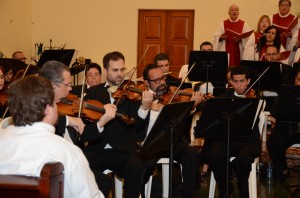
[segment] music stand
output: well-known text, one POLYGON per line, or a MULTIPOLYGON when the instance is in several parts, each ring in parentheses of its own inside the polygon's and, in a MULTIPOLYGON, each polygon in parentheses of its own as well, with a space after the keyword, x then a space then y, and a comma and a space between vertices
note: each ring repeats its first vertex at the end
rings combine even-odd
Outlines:
MULTIPOLYGON (((4 58, 0 59, 0 66, 2 66, 3 67, 5 72, 10 71, 8 70, 12 69, 14 77, 15 77, 15 73, 16 75, 19 70, 25 70, 27 66, 27 64, 17 59, 7 58, 4 58)), ((39 68, 34 65, 30 65, 27 72, 26 71, 26 75, 36 74, 37 73, 39 68)))
POLYGON ((230 155, 230 139, 235 138, 241 138, 248 137, 252 131, 257 118, 260 112, 259 102, 259 98, 234 98, 213 98, 207 101, 202 114, 201 119, 198 120, 194 129, 194 133, 196 138, 200 137, 217 139, 218 138, 226 139, 227 141, 226 157, 227 161, 226 166, 226 195, 228 196, 229 165, 230 155))
MULTIPOLYGON (((228 54, 227 52, 215 51, 190 51, 189 60, 189 70, 195 61, 197 63, 196 64, 193 69, 189 74, 188 76, 189 80, 194 81, 201 81, 210 82, 215 86, 222 87, 223 85, 224 87, 227 82, 226 77, 226 73, 228 66, 228 54)), ((208 89, 208 85, 207 83, 206 92, 207 94, 208 89)))
POLYGON ((292 76, 295 76, 297 70, 300 66, 300 63, 298 62, 296 63, 294 63, 292 69, 293 69, 293 73, 294 75, 292 76))
POLYGON ((262 73, 269 67, 268 71, 265 73, 253 87, 254 89, 261 90, 266 90, 278 92, 281 85, 281 80, 282 76, 281 71, 281 63, 279 62, 266 62, 258 61, 242 60, 240 64, 246 67, 247 67, 250 73, 251 84, 249 85, 250 87, 262 73))
MULTIPOLYGON (((280 91, 279 97, 278 118, 279 123, 286 124, 287 127, 283 127, 289 130, 289 134, 291 134, 292 130, 297 130, 298 126, 298 124, 300 121, 300 102, 299 104, 300 98, 300 86, 298 85, 282 85, 280 91)), ((299 184, 290 184, 290 185, 286 187, 299 187, 299 184)))
POLYGON ((41 57, 38 62, 37 65, 37 66, 42 67, 42 65, 46 62, 51 60, 55 60, 63 63, 69 67, 74 63, 76 56, 76 50, 74 49, 66 49, 62 50, 46 50, 42 53, 41 57))
POLYGON ((163 107, 161 111, 149 133, 140 149, 137 151, 142 155, 147 155, 162 152, 170 149, 169 166, 169 197, 172 197, 172 179, 173 157, 173 145, 178 141, 182 134, 185 129, 189 116, 194 104, 194 100, 189 102, 184 102, 168 104, 163 107))
POLYGON ((278 121, 284 123, 299 123, 300 121, 300 102, 299 104, 300 98, 300 86, 294 85, 282 85, 280 91, 279 98, 278 121))

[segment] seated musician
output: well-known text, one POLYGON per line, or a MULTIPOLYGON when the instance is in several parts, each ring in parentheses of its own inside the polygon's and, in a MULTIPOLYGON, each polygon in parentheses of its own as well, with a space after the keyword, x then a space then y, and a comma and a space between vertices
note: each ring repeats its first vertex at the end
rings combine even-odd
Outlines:
MULTIPOLYGON (((251 169, 251 164, 260 154, 260 135, 257 124, 253 130, 250 136, 246 138, 240 139, 234 139, 230 140, 230 157, 236 157, 234 161, 233 161, 237 176, 240 197, 249 197, 248 180, 251 169)), ((218 197, 224 197, 226 194, 226 166, 227 162, 226 155, 226 151, 227 141, 223 139, 211 139, 208 147, 205 154, 207 161, 211 168, 214 174, 217 183, 219 188, 220 196, 218 197)), ((238 97, 243 96, 244 92, 246 91, 249 84, 250 83, 249 72, 246 67, 240 66, 234 66, 231 71, 231 83, 234 88, 219 97, 238 97)), ((229 193, 233 193, 233 187, 231 183, 229 185, 229 193)))
MULTIPOLYGON (((84 84, 84 89, 86 94, 87 89, 88 89, 93 86, 97 85, 101 83, 101 68, 99 64, 95 63, 92 63, 87 66, 85 74, 86 80, 86 84, 84 84)), ((73 86, 71 92, 79 97, 81 96, 82 89, 82 85, 76 85, 78 86, 73 86)))
POLYGON ((39 177, 42 168, 45 163, 52 162, 61 162, 64 167, 64 197, 104 197, 97 187, 94 176, 89 167, 88 161, 80 149, 62 138, 54 134, 55 130, 54 125, 57 120, 57 108, 52 83, 48 80, 44 78, 36 76, 29 76, 12 83, 8 91, 8 104, 10 112, 12 116, 3 120, 0 124, 0 147, 1 151, 0 156, 0 174, 8 174, 32 176, 39 177))
MULTIPOLYGON (((48 79, 52 82, 53 87, 55 95, 55 102, 58 103, 69 94, 69 91, 73 88, 71 87, 72 81, 70 71, 68 67, 64 64, 58 61, 46 61, 43 65, 39 71, 38 75, 48 79)), ((86 130, 89 128, 97 128, 96 126, 97 122, 94 123, 86 127, 85 126, 81 118, 71 116, 59 115, 58 120, 55 126, 55 134, 63 137, 70 142, 80 147, 78 138, 76 137, 76 133, 82 134, 84 130, 86 130)), ((110 178, 102 172, 94 169, 92 169, 95 176, 98 187, 105 196, 107 197, 111 188, 110 182, 110 178)))
POLYGON ((85 142, 85 146, 82 148, 89 162, 92 169, 103 171, 107 169, 111 170, 116 174, 124 179, 124 185, 123 189, 125 198, 135 198, 139 197, 142 184, 143 175, 145 170, 143 162, 136 152, 136 132, 139 127, 143 127, 146 123, 147 111, 145 114, 145 110, 149 109, 153 98, 152 94, 148 91, 143 92, 141 101, 134 102, 126 98, 118 102, 118 100, 112 97, 112 93, 108 91, 109 86, 117 86, 121 85, 125 76, 126 67, 125 66, 125 58, 122 53, 115 51, 106 54, 103 58, 103 72, 106 78, 106 82, 89 88, 86 95, 86 99, 97 100, 103 104, 106 112, 97 123, 97 128, 90 130, 86 130, 81 136, 81 141, 85 142), (135 125, 126 125, 120 118, 116 118, 116 113, 128 115, 128 117, 135 119, 135 125), (114 105, 115 101, 119 104, 114 105))
MULTIPOLYGON (((286 160, 286 152, 287 148, 296 143, 300 143, 299 123, 291 125, 287 123, 276 122, 278 103, 278 98, 276 98, 270 112, 273 119, 271 119, 273 126, 275 123, 275 126, 272 131, 272 132, 267 141, 268 151, 273 164, 274 170, 274 176, 277 181, 282 182, 289 176, 289 171, 286 160)), ((294 84, 300 86, 300 68, 298 68, 295 73, 294 84)))
MULTIPOLYGON (((189 146, 189 141, 186 141, 183 136, 174 146, 174 159, 182 165, 182 174, 183 182, 181 192, 181 197, 191 197, 195 189, 196 180, 198 175, 198 170, 199 164, 198 159, 198 153, 196 149, 189 146)), ((149 89, 150 93, 157 94, 163 92, 165 92, 167 87, 166 82, 166 76, 161 68, 161 67, 151 64, 146 66, 143 72, 143 76, 145 83, 149 89)), ((149 116, 149 124, 138 137, 138 141, 144 141, 147 135, 151 129, 160 112, 162 106, 156 99, 152 104, 149 116)), ((147 170, 144 183, 146 183, 160 158, 165 157, 169 157, 169 152, 164 152, 151 157, 148 157, 145 161, 146 166, 148 167, 147 170)), ((201 103, 203 96, 204 95, 200 92, 194 92, 190 100, 195 102, 194 107, 201 103)), ((190 125, 185 128, 189 129, 190 125)))
POLYGON ((157 54, 154 58, 154 63, 157 67, 158 65, 166 75, 166 80, 167 84, 169 83, 176 82, 180 82, 181 80, 172 76, 169 71, 170 66, 169 57, 167 54, 163 53, 161 53, 157 54))
POLYGON ((5 84, 8 84, 12 82, 13 76, 14 75, 13 70, 11 65, 7 65, 4 69, 4 74, 5 84))

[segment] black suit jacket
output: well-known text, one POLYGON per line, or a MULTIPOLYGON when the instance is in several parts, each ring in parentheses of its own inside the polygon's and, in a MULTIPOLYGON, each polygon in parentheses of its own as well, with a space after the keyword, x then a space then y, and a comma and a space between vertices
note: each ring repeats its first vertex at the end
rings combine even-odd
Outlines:
MULTIPOLYGON (((86 142, 90 142, 94 144, 85 147, 83 150, 88 157, 97 153, 103 151, 104 147, 108 144, 114 149, 125 152, 132 152, 136 150, 136 132, 143 128, 146 123, 146 120, 142 119, 138 116, 138 110, 141 104, 140 102, 132 102, 126 99, 122 103, 117 106, 117 112, 126 115, 131 118, 135 118, 135 124, 130 126, 125 124, 121 119, 117 118, 113 119, 104 126, 104 129, 100 134, 97 125, 91 126, 87 126, 84 132, 81 136, 81 141, 86 142)), ((104 87, 105 83, 91 87, 88 91, 87 90, 86 99, 96 100, 100 101, 103 105, 110 103, 110 94, 106 91, 108 90, 104 87)))

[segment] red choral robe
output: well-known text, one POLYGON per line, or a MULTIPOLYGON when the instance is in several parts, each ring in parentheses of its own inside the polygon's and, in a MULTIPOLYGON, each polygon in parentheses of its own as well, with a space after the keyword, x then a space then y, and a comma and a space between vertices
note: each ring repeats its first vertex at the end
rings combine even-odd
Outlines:
MULTIPOLYGON (((227 39, 226 42, 226 48, 225 46, 226 51, 230 54, 230 58, 229 63, 230 66, 235 65, 239 65, 240 63, 240 55, 239 42, 235 42, 231 40, 227 39)), ((244 24, 244 21, 240 20, 236 21, 237 22, 232 22, 228 19, 224 21, 224 30, 229 29, 239 33, 242 33, 244 24)))
POLYGON ((258 44, 260 37, 264 34, 259 31, 255 31, 254 33, 255 39, 255 44, 258 44))
MULTIPOLYGON (((281 17, 279 14, 279 13, 273 15, 272 23, 280 26, 285 27, 287 28, 290 23, 292 22, 295 17, 294 15, 290 14, 289 15, 285 17, 281 17)), ((283 35, 280 36, 281 39, 281 43, 286 50, 287 38, 287 37, 283 35)), ((280 32, 281 35, 284 32, 280 32)))

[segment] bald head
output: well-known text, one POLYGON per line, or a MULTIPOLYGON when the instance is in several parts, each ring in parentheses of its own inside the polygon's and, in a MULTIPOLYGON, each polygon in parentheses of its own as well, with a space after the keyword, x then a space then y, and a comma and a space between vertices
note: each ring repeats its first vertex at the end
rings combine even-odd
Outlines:
POLYGON ((232 21, 236 21, 238 19, 239 15, 239 7, 235 4, 234 4, 230 6, 228 12, 229 16, 232 21))

